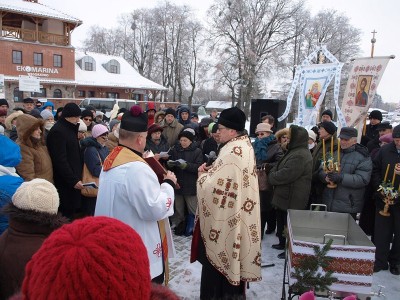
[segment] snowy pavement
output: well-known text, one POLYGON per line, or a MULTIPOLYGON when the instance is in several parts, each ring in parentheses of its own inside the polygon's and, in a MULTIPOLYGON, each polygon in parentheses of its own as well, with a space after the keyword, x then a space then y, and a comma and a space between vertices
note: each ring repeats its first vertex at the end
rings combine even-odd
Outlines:
MULTIPOLYGON (((200 291, 201 264, 197 262, 190 264, 190 257, 191 237, 174 236, 175 245, 177 254, 176 258, 170 259, 170 282, 169 287, 179 296, 185 300, 199 299, 200 291)), ((269 264, 276 264, 272 267, 262 268, 262 281, 257 283, 250 283, 250 288, 246 291, 247 299, 253 300, 254 299, 281 300, 284 263, 284 259, 278 259, 277 255, 282 252, 271 248, 271 245, 278 243, 278 239, 272 234, 270 235, 265 235, 262 244, 262 265, 269 264)), ((388 271, 383 271, 374 274, 372 291, 378 292, 378 285, 382 285, 386 287, 381 291, 386 295, 380 297, 374 296, 370 300, 377 300, 382 299, 395 300, 400 299, 400 276, 393 275, 388 271)))

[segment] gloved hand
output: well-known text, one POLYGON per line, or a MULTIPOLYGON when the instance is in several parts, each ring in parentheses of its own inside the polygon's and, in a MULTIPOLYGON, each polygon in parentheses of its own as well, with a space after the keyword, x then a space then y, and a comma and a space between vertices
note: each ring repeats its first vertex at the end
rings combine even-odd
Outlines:
POLYGON ((179 165, 180 170, 181 169, 185 169, 187 167, 187 163, 185 162, 181 163, 179 165))
POLYGON ((328 173, 327 176, 330 181, 334 183, 338 183, 342 182, 343 178, 343 175, 339 173, 334 172, 332 173, 328 173))
POLYGON ((167 162, 167 166, 170 168, 174 167, 175 166, 175 162, 171 160, 168 160, 167 162))

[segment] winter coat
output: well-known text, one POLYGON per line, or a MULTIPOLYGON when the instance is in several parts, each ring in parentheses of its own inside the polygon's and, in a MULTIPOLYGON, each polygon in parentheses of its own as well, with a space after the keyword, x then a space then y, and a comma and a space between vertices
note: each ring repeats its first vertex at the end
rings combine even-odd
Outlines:
POLYGON ((109 151, 110 153, 118 144, 119 139, 115 136, 113 132, 110 132, 108 136, 108 140, 105 144, 109 151))
POLYGON ((179 133, 181 132, 184 127, 183 125, 179 123, 177 119, 173 119, 175 120, 170 124, 167 123, 165 118, 160 126, 164 128, 163 129, 162 135, 166 138, 170 147, 174 146, 178 138, 179 133))
POLYGON ((305 209, 308 202, 309 194, 311 186, 312 168, 312 159, 311 154, 308 148, 308 130, 293 124, 290 128, 290 142, 288 145, 288 150, 286 153, 278 163, 270 172, 268 178, 269 183, 274 186, 274 192, 272 204, 282 210, 293 209, 305 209))
POLYGON ((43 120, 25 114, 18 117, 17 122, 17 127, 18 137, 17 142, 20 146, 22 158, 21 163, 16 167, 19 174, 26 182, 36 178, 41 178, 53 183, 53 175, 52 162, 45 143, 44 136, 44 124, 43 120), (42 131, 41 138, 37 139, 30 136, 39 126, 42 131))
POLYGON ((25 273, 25 267, 33 255, 40 247, 46 238, 50 235, 52 231, 60 227, 68 221, 60 215, 53 215, 31 211, 23 210, 19 209, 11 203, 3 210, 9 216, 10 220, 9 228, 0 236, 0 299, 7 299, 20 290, 25 273))
MULTIPOLYGON (((337 188, 332 189, 332 188, 325 187, 322 196, 323 204, 327 205, 328 211, 344 213, 357 213, 361 212, 364 204, 364 195, 366 186, 369 184, 372 170, 372 162, 367 148, 359 144, 357 144, 347 149, 341 150, 340 173, 344 176, 341 182, 337 184, 337 188)), ((321 166, 319 173, 319 177, 322 183, 326 184, 326 174, 321 166)), ((337 157, 337 152, 334 152, 334 157, 337 157)))
POLYGON ((186 161, 187 165, 185 169, 183 169, 176 167, 171 168, 174 172, 177 178, 180 188, 176 190, 176 194, 187 195, 196 195, 196 183, 198 176, 198 170, 199 166, 203 163, 202 151, 198 148, 192 143, 190 146, 185 149, 179 144, 172 148, 169 153, 170 155, 169 160, 175 160, 182 159, 186 161))
POLYGON ((154 143, 151 139, 151 136, 147 136, 146 145, 145 150, 151 150, 154 154, 162 152, 168 152, 168 151, 170 148, 166 138, 162 135, 160 137, 160 142, 158 145, 154 143))
MULTIPOLYGON (((383 146, 382 146, 373 160, 373 169, 371 178, 371 182, 373 190, 375 194, 375 202, 377 209, 381 209, 385 206, 378 194, 377 190, 384 179, 386 172, 387 166, 390 165, 387 176, 386 181, 392 181, 394 170, 395 165, 400 162, 400 154, 398 153, 394 142, 392 142, 383 146)), ((395 179, 394 186, 398 189, 400 182, 400 176, 396 176, 395 179)), ((397 203, 390 207, 400 208, 400 201, 397 203)))
POLYGON ((213 151, 218 155, 219 150, 219 146, 213 137, 211 137, 203 141, 202 145, 203 157, 203 161, 207 163, 208 159, 205 155, 209 155, 211 151, 213 151))
POLYGON ((84 162, 92 176, 99 178, 102 167, 104 160, 108 156, 109 152, 108 148, 106 146, 102 146, 94 137, 89 137, 84 139, 80 142, 84 160, 84 162))
POLYGON ((370 124, 366 125, 365 135, 362 136, 361 140, 361 144, 365 146, 367 146, 369 141, 374 140, 378 138, 379 140, 379 132, 377 129, 380 124, 379 122, 378 124, 374 125, 370 124))
POLYGON ((59 193, 60 199, 60 205, 59 210, 64 213, 71 214, 71 211, 74 211, 81 206, 81 191, 74 188, 74 186, 81 180, 83 167, 80 147, 77 136, 78 132, 79 124, 73 124, 62 118, 60 118, 51 129, 47 138, 47 145, 53 166, 54 183, 59 193))

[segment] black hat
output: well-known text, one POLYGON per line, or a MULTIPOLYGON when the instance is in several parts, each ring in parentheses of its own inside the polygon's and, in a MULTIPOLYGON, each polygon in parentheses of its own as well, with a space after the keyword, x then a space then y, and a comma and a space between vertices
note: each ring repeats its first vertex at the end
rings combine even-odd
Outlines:
POLYGON ((192 113, 191 116, 191 118, 199 118, 198 114, 196 113, 192 113))
POLYGON ((328 110, 323 111, 321 115, 321 116, 326 115, 328 115, 331 119, 332 121, 333 117, 333 114, 331 110, 327 109, 328 110))
POLYGON ((206 117, 205 117, 206 118, 202 118, 199 125, 201 127, 206 127, 211 123, 214 121, 210 118, 206 117))
POLYGON ((339 136, 339 138, 348 139, 355 137, 357 137, 357 130, 355 128, 349 127, 342 127, 339 136))
POLYGON ((333 122, 328 121, 324 121, 319 124, 319 127, 321 127, 325 129, 330 135, 333 135, 337 130, 337 128, 333 122))
POLYGON ((395 138, 400 138, 400 125, 396 125, 398 126, 395 126, 392 133, 392 137, 395 138))
POLYGON ((120 128, 128 131, 135 132, 146 132, 147 130, 148 120, 147 113, 143 112, 143 111, 140 106, 136 105, 135 105, 131 107, 129 111, 125 112, 122 117, 121 122, 120 128))
POLYGON ((91 117, 93 120, 93 114, 91 110, 86 109, 84 110, 83 110, 81 114, 81 118, 87 117, 91 117))
POLYGON ((85 108, 86 110, 95 111, 96 111, 96 108, 95 107, 91 105, 87 105, 85 108))
POLYGON ((23 99, 23 103, 34 103, 34 100, 32 98, 28 97, 28 98, 23 99))
POLYGON ((171 114, 172 115, 175 117, 176 117, 176 111, 172 108, 167 108, 165 112, 165 115, 171 114))
POLYGON ((218 124, 224 125, 228 128, 233 129, 239 131, 243 131, 245 128, 246 117, 243 111, 236 107, 232 107, 224 110, 221 112, 218 120, 218 124))
POLYGON ((185 137, 189 139, 191 141, 193 141, 195 136, 189 131, 185 130, 183 131, 178 135, 178 139, 182 138, 180 137, 185 137))
POLYGON ((123 107, 118 110, 118 114, 127 112, 128 110, 125 108, 123 107))
POLYGON ((379 124, 378 124, 377 128, 375 129, 379 131, 388 129, 392 129, 392 124, 391 126, 389 122, 383 122, 379 124))
POLYGON ((369 119, 377 119, 381 121, 382 121, 383 117, 382 118, 382 113, 378 110, 373 110, 369 115, 369 119))
POLYGON ((29 114, 34 117, 38 119, 43 119, 39 110, 40 109, 34 108, 29 114))
POLYGON ((77 104, 73 103, 67 103, 64 107, 62 111, 61 117, 62 116, 63 118, 72 117, 77 117, 81 116, 81 110, 77 104))
POLYGON ((217 123, 213 123, 215 124, 213 125, 211 133, 216 133, 218 129, 218 124, 217 123))
POLYGON ((1 100, 0 98, 0 106, 4 105, 8 105, 7 106, 9 109, 9 105, 6 99, 2 98, 1 100))

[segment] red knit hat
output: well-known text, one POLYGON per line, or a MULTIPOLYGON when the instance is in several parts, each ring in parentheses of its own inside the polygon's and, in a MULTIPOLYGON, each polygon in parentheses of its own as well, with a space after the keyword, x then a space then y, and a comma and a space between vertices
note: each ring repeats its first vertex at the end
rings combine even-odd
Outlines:
POLYGON ((150 299, 151 291, 151 283, 149 263, 146 249, 140 236, 130 227, 118 220, 106 217, 88 217, 64 226, 52 233, 27 265, 25 277, 22 288, 22 293, 25 299, 150 299))

